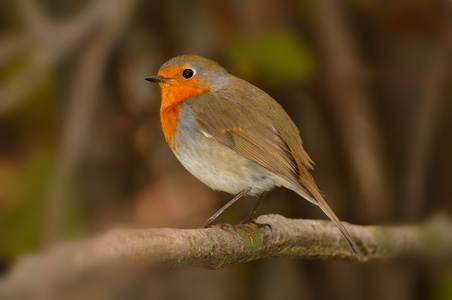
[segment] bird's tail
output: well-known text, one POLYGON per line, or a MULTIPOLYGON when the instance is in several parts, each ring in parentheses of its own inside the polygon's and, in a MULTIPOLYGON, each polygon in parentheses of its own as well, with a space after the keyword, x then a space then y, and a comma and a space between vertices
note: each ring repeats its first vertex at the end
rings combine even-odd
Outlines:
POLYGON ((350 245, 353 251, 359 256, 361 256, 361 252, 360 252, 356 243, 346 228, 343 224, 338 218, 330 207, 324 199, 318 189, 313 180, 312 181, 313 185, 306 185, 306 189, 301 187, 301 192, 299 189, 297 192, 298 194, 314 204, 318 205, 321 209, 329 218, 340 230, 350 245))

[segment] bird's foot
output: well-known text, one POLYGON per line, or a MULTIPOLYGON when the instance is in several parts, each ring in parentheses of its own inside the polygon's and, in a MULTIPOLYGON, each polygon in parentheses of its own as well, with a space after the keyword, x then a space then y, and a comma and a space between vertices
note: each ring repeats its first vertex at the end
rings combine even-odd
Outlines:
POLYGON ((259 228, 260 229, 265 229, 267 227, 271 230, 272 230, 272 226, 270 224, 266 223, 258 223, 254 217, 250 219, 250 218, 247 217, 238 223, 238 225, 241 225, 252 224, 259 228))

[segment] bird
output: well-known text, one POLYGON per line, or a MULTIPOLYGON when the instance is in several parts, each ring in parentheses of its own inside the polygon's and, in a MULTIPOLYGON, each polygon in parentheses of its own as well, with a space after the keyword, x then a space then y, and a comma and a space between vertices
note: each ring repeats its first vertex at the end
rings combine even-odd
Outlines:
POLYGON ((223 211, 244 195, 261 196, 255 207, 247 219, 252 219, 257 208, 266 193, 276 187, 283 187, 293 191, 301 197, 318 206, 340 230, 356 254, 360 255, 359 248, 347 229, 328 205, 310 173, 313 168, 313 162, 304 148, 299 130, 282 106, 264 91, 248 82, 233 75, 218 63, 199 55, 190 54, 173 57, 161 66, 156 76, 149 76, 144 79, 158 84, 161 92, 160 118, 165 139, 181 164, 194 176, 212 189, 235 195, 233 199, 225 205, 204 223, 204 227, 208 227, 223 211))

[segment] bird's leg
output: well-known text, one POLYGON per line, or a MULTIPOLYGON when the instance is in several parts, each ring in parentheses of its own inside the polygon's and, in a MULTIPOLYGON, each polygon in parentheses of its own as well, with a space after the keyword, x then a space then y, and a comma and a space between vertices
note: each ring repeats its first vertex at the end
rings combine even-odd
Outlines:
POLYGON ((222 207, 214 214, 205 221, 203 225, 203 228, 206 228, 210 226, 214 220, 228 208, 232 205, 243 196, 248 193, 251 189, 250 187, 239 192, 235 197, 222 207))
POLYGON ((240 224, 244 224, 253 221, 258 208, 267 194, 265 191, 263 194, 261 194, 258 200, 252 210, 243 220, 238 223, 240 224))

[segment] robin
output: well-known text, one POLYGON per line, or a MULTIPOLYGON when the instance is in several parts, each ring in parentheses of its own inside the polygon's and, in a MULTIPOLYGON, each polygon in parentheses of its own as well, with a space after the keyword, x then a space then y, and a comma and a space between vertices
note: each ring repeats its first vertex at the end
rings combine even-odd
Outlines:
POLYGON ((177 158, 191 174, 213 189, 237 195, 205 222, 204 227, 208 226, 227 208, 244 195, 262 195, 247 220, 251 220, 257 208, 266 192, 280 186, 287 188, 319 207, 338 227, 349 243, 356 254, 360 253, 355 241, 324 199, 309 171, 313 168, 313 162, 303 147, 303 143, 298 129, 283 108, 269 95, 255 86, 231 74, 216 62, 197 55, 183 55, 172 58, 161 66, 157 75, 144 78, 160 85, 162 99, 160 113, 163 132, 166 140, 177 158))

